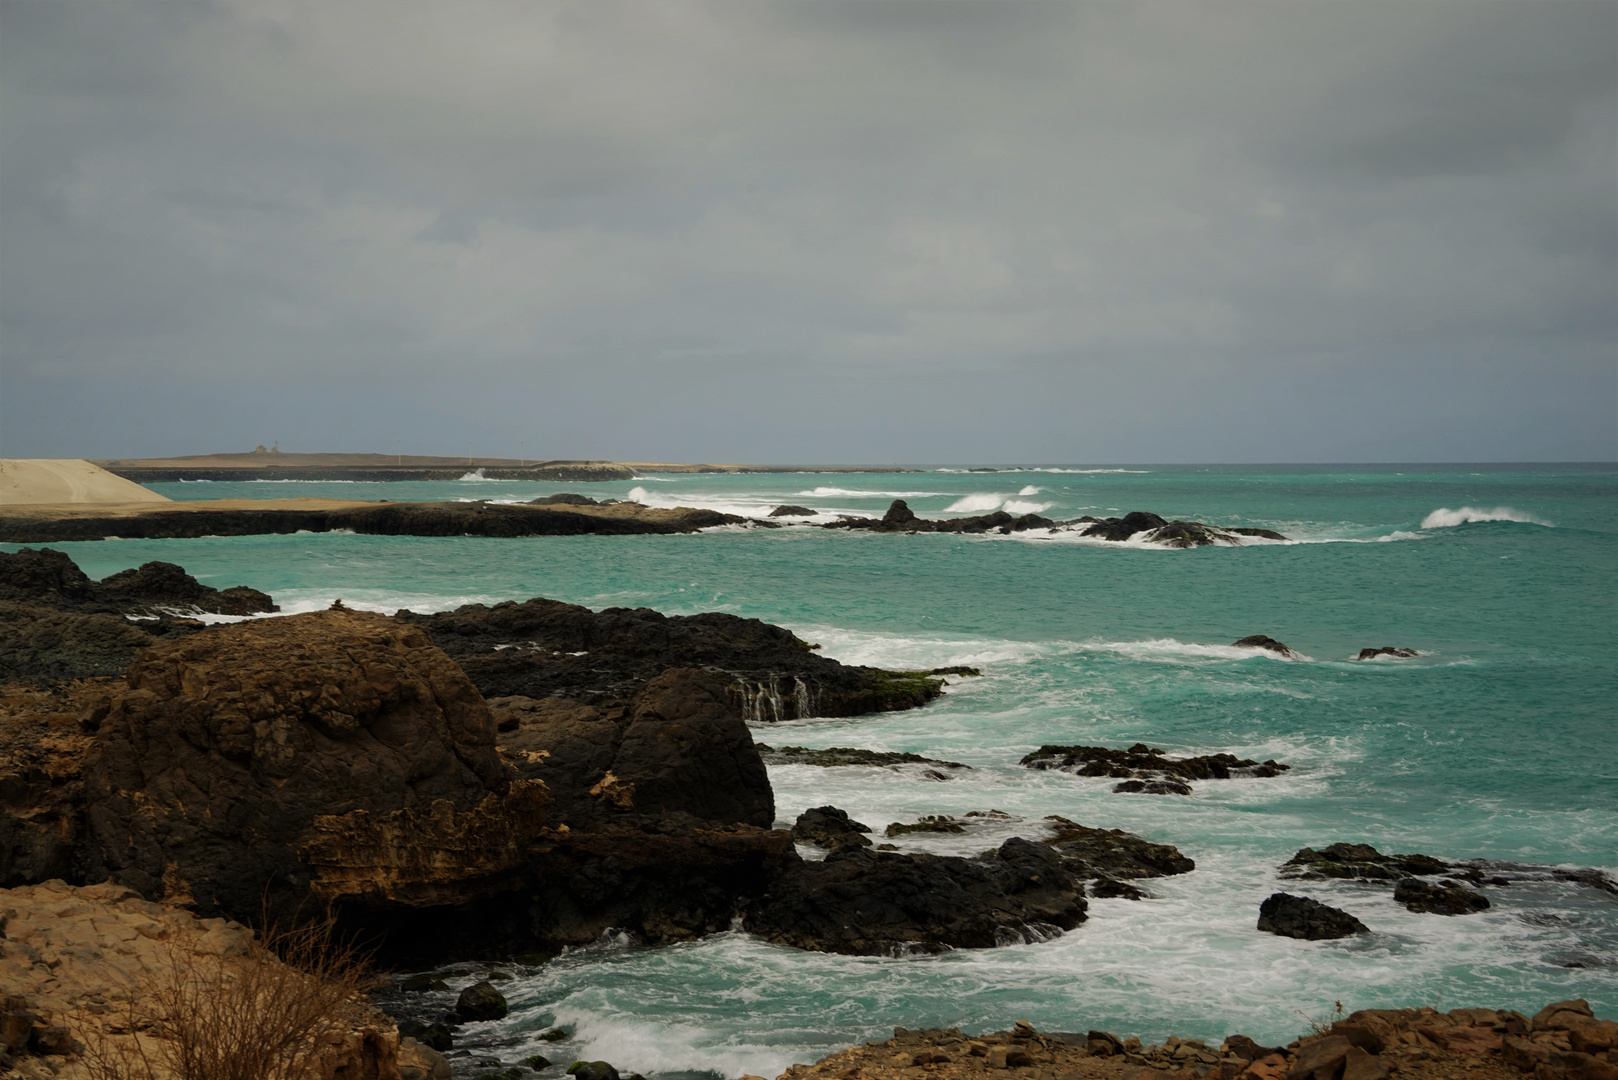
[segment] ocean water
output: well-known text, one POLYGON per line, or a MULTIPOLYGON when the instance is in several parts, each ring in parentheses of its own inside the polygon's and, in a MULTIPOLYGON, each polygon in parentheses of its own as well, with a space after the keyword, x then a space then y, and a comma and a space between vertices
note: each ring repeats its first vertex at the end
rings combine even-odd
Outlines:
POLYGON ((911 751, 973 766, 940 784, 911 769, 772 767, 780 824, 828 802, 877 829, 924 814, 1004 810, 961 836, 901 839, 901 849, 972 854, 1056 815, 1173 844, 1198 862, 1193 874, 1145 882, 1151 900, 1091 900, 1089 922, 1051 942, 927 957, 851 958, 777 949, 738 931, 667 949, 612 937, 503 984, 514 1012, 460 1044, 503 1057, 600 1058, 646 1074, 770 1075, 900 1025, 995 1030, 1023 1018, 1044 1029, 1217 1039, 1233 1031, 1284 1042, 1333 1009, 1402 1005, 1539 1007, 1550 1000, 1585 996, 1601 1015, 1618 1016, 1618 897, 1569 883, 1487 888, 1491 910, 1456 919, 1406 912, 1385 890, 1351 883, 1281 883, 1275 869, 1300 847, 1359 840, 1393 851, 1618 870, 1618 477, 1612 466, 1140 467, 840 474, 669 475, 595 485, 480 481, 410 484, 285 483, 153 485, 175 499, 317 495, 343 498, 524 500, 559 491, 759 515, 784 502, 833 513, 878 514, 897 496, 923 516, 1030 510, 1057 517, 1149 510, 1167 517, 1276 529, 1295 540, 1177 551, 1056 536, 869 535, 796 527, 663 537, 391 538, 338 534, 57 544, 97 577, 155 558, 179 563, 209 584, 260 587, 293 612, 344 603, 388 612, 545 595, 597 607, 646 605, 674 614, 716 609, 784 624, 841 660, 898 667, 980 666, 925 710, 758 727, 761 742, 911 751), (1281 778, 1200 782, 1190 797, 1112 794, 1112 781, 1018 768, 1018 758, 1043 742, 1123 746, 1142 741, 1177 754, 1223 752, 1292 764, 1281 778), (1373 933, 1342 942, 1296 942, 1255 931, 1258 903, 1280 887, 1353 911, 1373 933), (1273 635, 1305 655, 1293 662, 1228 646, 1254 632, 1273 635), (1351 661, 1362 646, 1418 648, 1414 660, 1351 661), (572 1033, 559 1045, 538 1038, 558 1025, 572 1033))

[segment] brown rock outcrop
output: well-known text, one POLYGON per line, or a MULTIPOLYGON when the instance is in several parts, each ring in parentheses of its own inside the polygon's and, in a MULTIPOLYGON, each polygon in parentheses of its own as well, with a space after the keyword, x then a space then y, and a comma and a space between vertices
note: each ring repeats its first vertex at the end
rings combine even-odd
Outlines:
POLYGON ((183 880, 202 913, 254 914, 265 896, 288 915, 309 897, 310 875, 295 853, 314 818, 361 811, 382 815, 405 809, 427 811, 439 800, 467 809, 504 790, 512 775, 494 750, 494 718, 464 674, 419 629, 364 612, 328 611, 233 625, 153 648, 128 670, 123 690, 109 695, 89 716, 98 734, 86 771, 90 839, 84 869, 91 879, 108 876, 154 898, 183 880))

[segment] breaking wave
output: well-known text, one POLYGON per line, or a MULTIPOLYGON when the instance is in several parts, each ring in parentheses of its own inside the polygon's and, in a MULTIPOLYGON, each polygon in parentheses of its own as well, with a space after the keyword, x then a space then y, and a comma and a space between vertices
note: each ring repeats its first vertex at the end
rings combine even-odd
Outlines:
POLYGON ((1503 521, 1529 523, 1546 526, 1550 523, 1509 507, 1497 507, 1491 510, 1463 506, 1458 509, 1439 508, 1426 516, 1419 527, 1426 529, 1453 527, 1464 524, 1503 521))
POLYGON ((984 513, 999 509, 1003 501, 1003 497, 991 494, 970 494, 959 499, 946 508, 946 512, 984 513))

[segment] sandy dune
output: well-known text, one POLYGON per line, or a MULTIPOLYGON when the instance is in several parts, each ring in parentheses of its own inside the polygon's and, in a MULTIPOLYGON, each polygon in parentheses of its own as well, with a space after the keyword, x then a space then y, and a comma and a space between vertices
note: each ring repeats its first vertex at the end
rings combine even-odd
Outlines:
POLYGON ((90 504, 94 505, 156 503, 170 503, 170 499, 81 459, 0 459, 0 505, 5 507, 46 504, 90 504))

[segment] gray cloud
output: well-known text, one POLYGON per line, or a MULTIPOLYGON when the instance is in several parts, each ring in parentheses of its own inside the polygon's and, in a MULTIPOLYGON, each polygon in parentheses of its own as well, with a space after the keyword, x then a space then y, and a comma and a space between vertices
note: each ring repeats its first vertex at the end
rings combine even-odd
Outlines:
POLYGON ((467 438, 547 440, 556 456, 851 460, 1074 460, 1611 458, 1618 447, 1617 9, 1607 3, 1024 3, 1014 0, 829 3, 73 4, 13 0, 0 6, 0 444, 6 455, 185 453, 280 437, 284 446, 460 452, 467 438))

